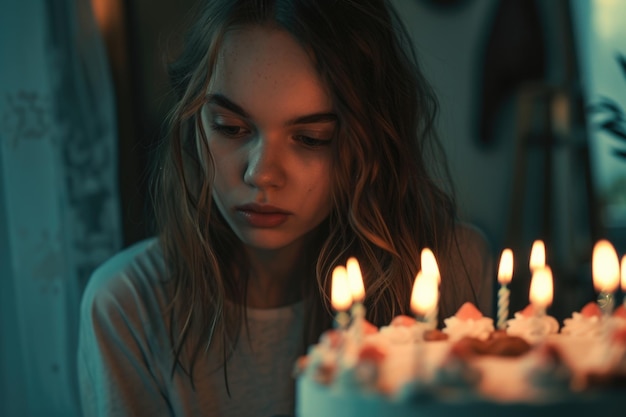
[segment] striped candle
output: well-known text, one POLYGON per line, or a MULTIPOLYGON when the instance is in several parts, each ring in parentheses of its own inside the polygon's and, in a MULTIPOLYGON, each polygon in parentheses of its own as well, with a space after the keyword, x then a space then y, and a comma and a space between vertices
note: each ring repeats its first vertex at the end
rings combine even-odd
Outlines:
POLYGON ((506 285, 511 281, 513 272, 513 254, 512 250, 507 248, 502 251, 498 272, 498 281, 500 284, 500 288, 498 292, 497 311, 497 328, 503 331, 506 327, 506 323, 509 315, 509 304, 510 292, 506 285))

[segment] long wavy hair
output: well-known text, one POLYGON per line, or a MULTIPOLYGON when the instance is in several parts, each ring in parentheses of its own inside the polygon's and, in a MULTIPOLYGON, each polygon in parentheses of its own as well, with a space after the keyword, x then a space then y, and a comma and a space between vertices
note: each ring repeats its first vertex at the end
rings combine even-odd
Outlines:
MULTIPOLYGON (((445 257, 454 240, 455 207, 448 172, 434 127, 438 106, 434 93, 421 72, 406 30, 388 1, 382 0, 204 0, 197 20, 188 33, 182 55, 168 69, 177 100, 169 119, 170 127, 157 168, 154 199, 160 242, 174 289, 171 307, 171 335, 176 362, 180 363, 183 349, 193 352, 187 369, 192 370, 197 355, 212 343, 223 341, 225 359, 236 345, 238 331, 245 317, 246 273, 240 243, 212 201, 214 166, 205 140, 200 140, 203 130, 200 114, 225 32, 250 25, 265 25, 289 32, 309 54, 333 101, 338 124, 333 144, 332 207, 330 215, 320 226, 312 248, 310 268, 302 274, 302 298, 307 312, 303 347, 317 339, 322 331, 332 325, 329 291, 332 268, 355 255, 361 264, 367 295, 365 301, 368 319, 376 325, 386 324, 398 313, 410 314, 409 299, 422 248, 430 247, 440 259, 445 257)), ((440 314, 450 314, 460 301, 443 297, 440 314)))

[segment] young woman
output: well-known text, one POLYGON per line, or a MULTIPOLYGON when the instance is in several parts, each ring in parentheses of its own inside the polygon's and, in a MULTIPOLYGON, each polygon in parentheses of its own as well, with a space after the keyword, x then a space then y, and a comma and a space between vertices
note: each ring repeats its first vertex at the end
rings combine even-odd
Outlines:
POLYGON ((453 200, 442 187, 447 177, 433 129, 437 101, 417 65, 407 35, 387 0, 218 0, 206 1, 179 60, 171 68, 171 80, 179 100, 171 115, 171 128, 157 172, 155 200, 159 224, 158 237, 126 250, 95 272, 83 296, 78 364, 85 416, 273 416, 294 414, 292 370, 297 357, 333 323, 329 292, 332 269, 352 255, 359 260, 364 276, 368 319, 376 325, 386 325, 396 314, 410 314, 409 299, 422 247, 433 248, 442 272, 440 317, 450 316, 466 300, 489 312, 491 299, 489 251, 476 231, 458 224, 453 200))

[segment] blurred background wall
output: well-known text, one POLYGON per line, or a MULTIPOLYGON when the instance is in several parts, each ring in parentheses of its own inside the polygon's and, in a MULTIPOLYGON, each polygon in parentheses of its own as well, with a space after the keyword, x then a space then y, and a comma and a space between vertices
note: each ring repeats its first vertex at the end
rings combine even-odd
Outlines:
MULTIPOLYGON (((147 193, 151 153, 162 132, 163 123, 172 99, 168 92, 165 64, 177 52, 193 0, 60 0, 53 2, 26 0, 0 4, 0 242, 0 416, 78 416, 74 362, 78 305, 86 280, 94 267, 118 250, 150 235, 151 215, 147 193)), ((530 279, 527 264, 532 241, 545 240, 548 261, 555 271, 555 300, 550 312, 561 319, 594 298, 590 265, 592 244, 602 236, 611 239, 621 257, 626 251, 626 62, 625 3, 618 0, 393 0, 415 41, 423 70, 432 82, 441 102, 439 129, 455 183, 461 217, 483 229, 497 258, 504 247, 512 247, 517 261, 512 285, 512 311, 525 307, 530 279)))

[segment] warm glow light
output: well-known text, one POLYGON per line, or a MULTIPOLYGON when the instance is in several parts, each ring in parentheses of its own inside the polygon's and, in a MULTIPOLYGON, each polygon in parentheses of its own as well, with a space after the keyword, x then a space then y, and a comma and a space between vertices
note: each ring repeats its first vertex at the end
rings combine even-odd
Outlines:
POLYGON ((546 264, 546 254, 545 245, 542 240, 535 240, 532 245, 529 264, 530 269, 531 273, 535 271, 535 269, 544 267, 546 264))
POLYGON ((347 274, 349 285, 353 298, 355 302, 362 302, 364 298, 365 294, 364 286, 363 281, 361 270, 357 259, 351 256, 348 260, 346 265, 347 269, 347 274))
POLYGON ((545 267, 536 269, 533 273, 530 288, 530 302, 534 307, 545 308, 552 304, 553 298, 553 277, 550 267, 545 266, 545 267))
POLYGON ((425 275, 421 270, 417 275, 414 282, 411 298, 411 308, 414 313, 419 316, 425 316, 433 310, 437 304, 438 300, 438 288, 436 279, 434 275, 425 275))
POLYGON ((113 32, 118 27, 121 20, 122 11, 122 5, 120 1, 102 0, 91 0, 91 4, 94 17, 105 37, 113 32))
MULTIPOLYGON (((626 292, 626 255, 622 256, 622 291, 625 292, 626 292)), ((626 298, 626 296, 623 297, 626 298)))
POLYGON ((591 8, 593 12, 590 19, 594 31, 601 40, 605 42, 613 41, 623 35, 623 20, 621 18, 626 10, 623 0, 594 0, 591 8))
POLYGON ((333 270, 331 288, 331 303, 334 310, 341 312, 348 310, 352 303, 352 297, 349 285, 347 271, 346 267, 339 265, 333 270))
POLYGON ((620 281, 620 269, 618 256, 612 244, 607 240, 598 240, 594 247, 592 257, 592 268, 593 282, 595 289, 599 292, 614 293, 618 288, 620 281))
POLYGON ((432 250, 428 248, 424 248, 421 252, 421 269, 424 275, 431 275, 437 277, 437 283, 440 283, 440 274, 438 266, 436 259, 432 250))
POLYGON ((498 283, 505 285, 511 282, 512 277, 513 273, 513 254, 512 250, 507 248, 508 249, 504 249, 501 255, 499 267, 498 272, 498 283))

